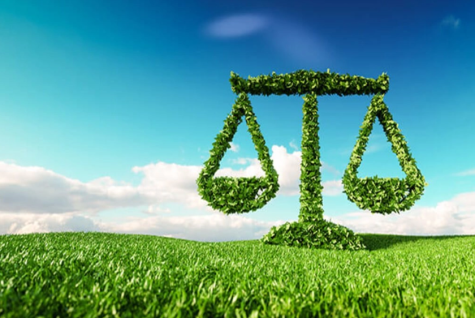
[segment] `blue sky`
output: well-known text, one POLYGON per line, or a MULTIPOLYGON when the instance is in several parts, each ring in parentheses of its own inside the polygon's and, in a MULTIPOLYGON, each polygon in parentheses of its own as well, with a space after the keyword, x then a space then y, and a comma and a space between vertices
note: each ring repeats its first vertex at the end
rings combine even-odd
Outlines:
MULTIPOLYGON (((408 211, 384 216, 361 210, 345 196, 341 181, 372 96, 318 96, 324 217, 360 233, 381 233, 411 235, 475 234, 475 45, 475 3, 468 1, 401 1, 390 3, 375 1, 300 1, 296 4, 285 1, 142 1, 138 4, 126 1, 27 1, 5 0, 0 3, 0 205, 0 234, 70 231, 92 231, 156 235, 200 241, 225 241, 259 239, 273 226, 298 219, 303 96, 249 96, 279 178, 280 191, 264 208, 250 213, 228 216, 211 208, 198 194, 196 180, 237 97, 232 91, 229 81, 231 70, 244 78, 275 73, 284 74, 303 69, 376 78, 384 72, 390 76, 390 88, 384 99, 428 185, 421 199, 408 211)), ((377 119, 359 170, 358 176, 405 177, 377 119)), ((216 176, 261 176, 262 172, 245 120, 239 128, 216 176)))

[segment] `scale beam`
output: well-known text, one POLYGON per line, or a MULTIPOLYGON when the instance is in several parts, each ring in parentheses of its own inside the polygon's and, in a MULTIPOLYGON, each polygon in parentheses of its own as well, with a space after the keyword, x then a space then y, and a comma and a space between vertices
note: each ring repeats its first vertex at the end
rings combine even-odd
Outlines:
POLYGON ((327 95, 346 95, 366 95, 385 94, 389 89, 389 78, 387 74, 383 73, 376 79, 357 76, 343 75, 326 72, 318 72, 302 70, 291 73, 277 75, 274 71, 271 75, 262 75, 254 77, 243 78, 233 72, 232 71, 230 80, 232 91, 237 94, 244 93, 254 95, 300 95, 312 93, 318 96, 327 95), (283 82, 286 92, 276 92, 275 88, 281 85, 283 82))

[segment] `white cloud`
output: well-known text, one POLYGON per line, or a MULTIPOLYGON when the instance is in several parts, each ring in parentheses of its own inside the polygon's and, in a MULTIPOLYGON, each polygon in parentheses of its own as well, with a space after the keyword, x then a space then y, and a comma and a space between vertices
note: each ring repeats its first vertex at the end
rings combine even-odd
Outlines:
POLYGON ((231 147, 230 150, 234 152, 238 152, 240 147, 238 147, 240 146, 235 144, 231 142, 229 143, 231 147))
POLYGON ((207 216, 173 217, 151 216, 146 218, 130 217, 125 223, 110 223, 94 220, 88 216, 79 216, 68 213, 60 215, 49 214, 40 216, 33 214, 15 215, 10 213, 4 214, 0 212, 0 234, 19 234, 61 232, 100 232, 153 235, 178 238, 206 242, 215 242, 239 240, 246 240, 260 238, 268 232, 271 226, 285 223, 285 221, 268 222, 258 221, 234 215, 217 214, 207 216))
POLYGON ((129 205, 137 205, 141 203, 150 202, 150 198, 136 188, 126 184, 116 182, 109 177, 100 178, 87 183, 83 183, 77 180, 67 178, 41 167, 23 167, 8 163, 0 162, 0 211, 13 211, 17 213, 31 212, 39 214, 48 213, 87 212, 96 212, 106 209, 118 208, 129 205))
POLYGON ((360 233, 385 233, 405 235, 475 235, 475 192, 465 194, 467 199, 464 203, 458 196, 451 201, 445 201, 438 203, 436 207, 420 207, 403 212, 401 214, 387 215, 373 214, 369 211, 364 211, 348 214, 343 217, 332 218, 332 221, 349 227, 360 233), (465 211, 470 213, 461 213, 465 211), (352 220, 351 217, 356 218, 352 220))
POLYGON ((21 234, 36 233, 59 232, 63 232, 72 231, 76 232, 85 231, 101 231, 101 227, 96 224, 91 218, 86 216, 76 215, 69 213, 57 215, 53 214, 47 214, 41 215, 30 213, 26 214, 16 215, 13 213, 4 213, 0 212, 0 220, 2 221, 0 225, 0 234, 21 234))
MULTIPOLYGON (((65 177, 40 167, 26 167, 0 162, 0 234, 19 234, 39 232, 92 231, 158 235, 200 241, 221 241, 258 239, 268 232, 271 226, 282 224, 286 221, 297 221, 292 219, 267 222, 251 219, 243 215, 226 215, 212 209, 198 194, 196 180, 203 166, 188 166, 161 162, 131 169, 136 173, 143 173, 143 179, 137 187, 105 177, 85 183, 65 177), (111 221, 101 221, 99 212, 129 207, 139 209, 139 213, 131 212, 121 224, 118 218, 111 221), (184 208, 191 216, 177 216, 181 211, 163 206, 172 203, 184 208)), ((349 227, 358 233, 387 233, 407 235, 475 234, 475 192, 461 193, 448 201, 442 201, 434 207, 423 207, 417 206, 406 212, 383 216, 364 211, 326 218, 349 227)), ((280 187, 277 196, 299 196, 301 152, 295 151, 289 154, 284 146, 272 146, 272 159, 279 176, 280 187)), ((218 170, 217 176, 264 176, 258 159, 245 159, 240 162, 250 162, 250 166, 237 171, 227 168, 218 170)), ((323 195, 344 197, 341 180, 323 181, 323 195)), ((340 174, 336 169, 322 162, 322 170, 340 174)))

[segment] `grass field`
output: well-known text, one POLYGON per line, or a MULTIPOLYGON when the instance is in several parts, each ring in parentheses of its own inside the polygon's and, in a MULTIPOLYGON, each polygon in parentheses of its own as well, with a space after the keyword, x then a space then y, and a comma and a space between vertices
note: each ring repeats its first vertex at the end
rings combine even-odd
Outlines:
POLYGON ((0 317, 297 317, 475 317, 475 235, 426 237, 389 235, 360 234, 368 250, 361 251, 311 250, 306 248, 266 245, 257 240, 232 242, 206 243, 154 236, 102 233, 63 232, 43 234, 0 235, 0 317))

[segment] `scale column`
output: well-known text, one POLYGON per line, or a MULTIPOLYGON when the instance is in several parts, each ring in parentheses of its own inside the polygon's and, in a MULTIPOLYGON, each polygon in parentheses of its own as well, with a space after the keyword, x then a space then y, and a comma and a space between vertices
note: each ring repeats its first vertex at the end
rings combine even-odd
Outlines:
POLYGON ((300 192, 300 205, 299 222, 307 222, 316 223, 323 220, 323 207, 321 177, 320 169, 321 165, 320 160, 318 130, 319 132, 318 119, 318 104, 316 94, 308 94, 304 96, 303 112, 302 139, 301 147, 302 149, 301 161, 300 192))

